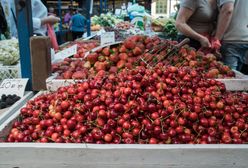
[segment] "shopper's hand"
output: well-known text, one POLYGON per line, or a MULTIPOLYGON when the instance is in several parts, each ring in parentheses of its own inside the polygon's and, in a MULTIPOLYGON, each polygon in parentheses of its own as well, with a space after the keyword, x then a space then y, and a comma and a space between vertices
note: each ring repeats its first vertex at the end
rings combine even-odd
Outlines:
POLYGON ((221 46, 221 44, 219 40, 215 38, 212 38, 211 41, 211 45, 212 49, 219 50, 221 46))
POLYGON ((60 20, 60 18, 59 18, 51 15, 47 17, 43 19, 42 18, 42 23, 47 24, 51 24, 52 25, 59 22, 60 20))
POLYGON ((204 36, 202 36, 199 41, 201 45, 202 48, 211 48, 211 44, 208 38, 204 36))

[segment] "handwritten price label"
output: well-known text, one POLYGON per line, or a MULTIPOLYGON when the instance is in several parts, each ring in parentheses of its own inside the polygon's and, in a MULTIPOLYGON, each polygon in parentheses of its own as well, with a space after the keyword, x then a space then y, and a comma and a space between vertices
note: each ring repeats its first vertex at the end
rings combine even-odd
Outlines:
POLYGON ((102 33, 101 36, 101 45, 112 44, 110 43, 115 43, 115 33, 113 32, 104 32, 106 33, 102 33))
POLYGON ((54 57, 55 57, 55 60, 62 60, 71 56, 77 53, 77 44, 74 45, 64 50, 57 53, 56 53, 54 57))
POLYGON ((3 80, 1 84, 0 85, 0 95, 6 94, 7 95, 12 94, 16 94, 18 96, 23 97, 24 95, 25 90, 27 83, 29 79, 23 78, 25 79, 7 79, 3 80))

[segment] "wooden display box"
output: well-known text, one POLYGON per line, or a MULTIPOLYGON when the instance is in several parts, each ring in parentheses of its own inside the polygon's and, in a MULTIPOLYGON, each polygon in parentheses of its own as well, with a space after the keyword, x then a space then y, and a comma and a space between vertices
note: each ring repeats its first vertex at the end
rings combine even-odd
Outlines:
POLYGON ((25 143, 8 143, 10 144, 0 143, 0 167, 3 168, 69 168, 247 168, 248 149, 248 145, 105 145, 83 144, 51 144, 25 143))
MULTIPOLYGON (((224 83, 227 89, 227 90, 234 91, 248 91, 248 76, 245 75, 239 72, 234 70, 236 77, 237 78, 223 79, 215 79, 224 83)), ((56 79, 57 75, 58 74, 53 74, 53 75, 46 79, 46 82, 47 90, 52 91, 56 91, 59 87, 66 86, 71 85, 69 84, 74 84, 77 82, 84 81, 88 79, 77 80, 69 79, 56 79)))
MULTIPOLYGON (((210 145, 192 145, 188 144, 174 145, 144 145, 134 144, 130 145, 122 144, 118 145, 110 144, 103 144, 99 145, 95 144, 64 144, 48 143, 44 144, 38 143, 0 143, 0 168, 45 168, 63 168, 61 167, 70 168, 120 168, 183 168, 208 168, 212 167, 217 168, 247 168, 248 149, 248 145, 226 145, 222 144, 210 145)), ((11 128, 12 123, 16 120, 20 113, 21 105, 19 109, 10 117, 3 122, 0 126, 0 137, 6 136, 11 128)), ((32 98, 44 93, 45 92, 41 92, 32 98)))

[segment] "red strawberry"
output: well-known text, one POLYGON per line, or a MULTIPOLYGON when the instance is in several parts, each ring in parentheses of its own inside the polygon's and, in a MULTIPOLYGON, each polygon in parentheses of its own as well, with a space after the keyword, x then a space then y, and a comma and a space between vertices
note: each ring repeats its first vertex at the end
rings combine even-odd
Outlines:
POLYGON ((115 63, 119 61, 119 56, 116 54, 111 54, 109 58, 109 60, 115 63))
POLYGON ((127 51, 126 47, 123 45, 122 45, 119 50, 119 52, 124 53, 128 52, 127 51))
POLYGON ((123 60, 127 60, 128 59, 128 55, 125 53, 120 53, 119 56, 120 59, 123 60))
POLYGON ((136 47, 133 49, 133 53, 135 56, 140 55, 142 54, 142 50, 138 47, 136 47))
POLYGON ((110 49, 111 48, 107 47, 103 49, 102 52, 104 56, 109 56, 110 54, 110 49))
POLYGON ((120 60, 117 64, 117 68, 120 69, 124 67, 126 62, 124 60, 120 60))
POLYGON ((87 60, 92 64, 94 64, 98 59, 98 54, 96 53, 91 53, 87 56, 87 60))

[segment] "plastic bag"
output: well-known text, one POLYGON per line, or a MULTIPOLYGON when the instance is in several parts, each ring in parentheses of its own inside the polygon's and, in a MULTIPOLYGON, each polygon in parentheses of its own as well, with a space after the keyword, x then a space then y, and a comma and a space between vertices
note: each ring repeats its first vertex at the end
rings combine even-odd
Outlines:
POLYGON ((58 43, 56 37, 53 27, 49 24, 47 24, 48 34, 49 38, 50 37, 52 47, 56 52, 59 48, 58 43))

